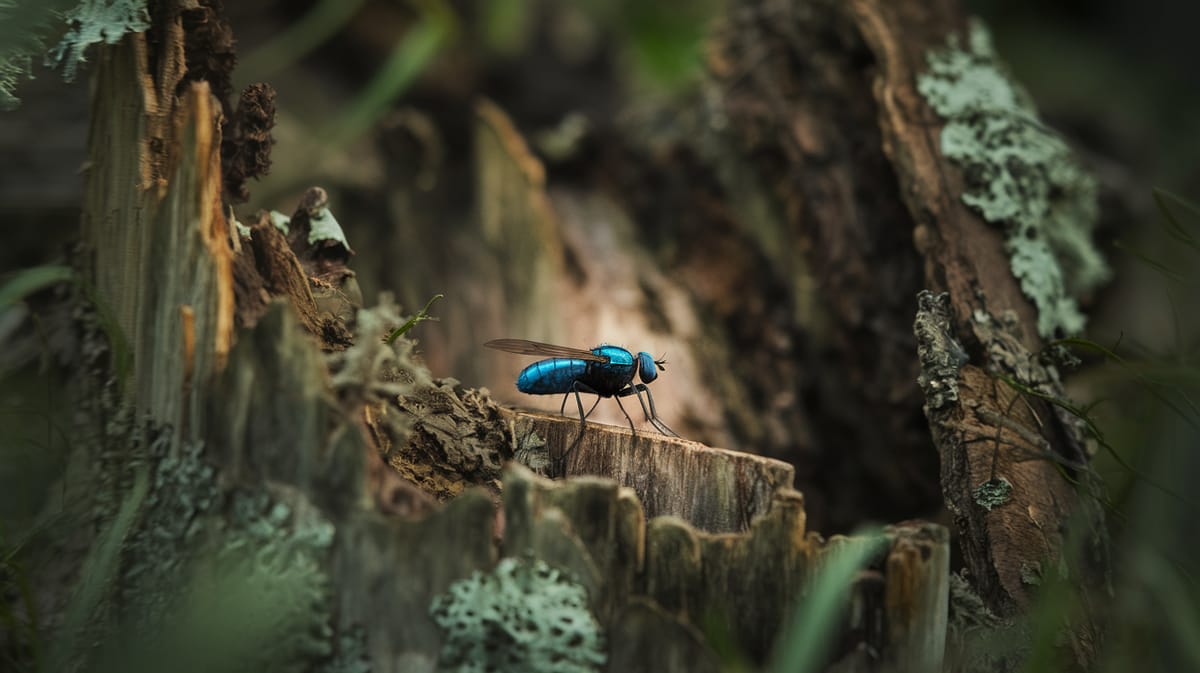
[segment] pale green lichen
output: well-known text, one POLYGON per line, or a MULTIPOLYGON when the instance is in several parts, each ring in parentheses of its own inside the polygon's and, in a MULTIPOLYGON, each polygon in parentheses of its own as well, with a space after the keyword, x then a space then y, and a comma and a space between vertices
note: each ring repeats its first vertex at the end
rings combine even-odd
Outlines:
POLYGON ((116 44, 126 33, 146 31, 150 24, 145 0, 80 0, 72 9, 65 9, 70 3, 63 0, 0 0, 0 110, 12 110, 20 104, 15 92, 19 81, 33 78, 32 65, 36 56, 45 50, 45 39, 63 32, 61 26, 65 22, 67 30, 59 42, 42 58, 48 66, 62 66, 65 81, 72 81, 88 47, 98 43, 116 44))
POLYGON ((445 636, 439 660, 439 671, 454 671, 460 673, 582 673, 601 670, 606 660, 605 649, 600 627, 588 608, 586 590, 559 571, 538 560, 527 558, 503 558, 491 573, 476 572, 471 577, 452 584, 447 593, 434 598, 430 615, 443 630, 445 636))
POLYGON ((69 28, 59 43, 46 56, 46 65, 63 67, 63 78, 68 82, 73 80, 79 64, 86 61, 84 53, 89 46, 100 43, 115 44, 127 33, 142 32, 151 27, 145 0, 81 0, 78 5, 65 14, 64 19, 69 28))
POLYGON ((1005 226, 1012 271, 1023 291, 1038 308, 1038 333, 1047 338, 1081 332, 1086 322, 1076 300, 1108 279, 1111 272, 1090 238, 1098 220, 1097 183, 1078 163, 1067 144, 1054 132, 1042 124, 1028 95, 1010 78, 994 52, 986 28, 978 21, 972 23, 965 50, 956 34, 950 37, 947 47, 927 53, 928 70, 917 77, 917 88, 933 109, 947 121, 941 135, 942 154, 961 166, 966 187, 961 199, 989 222, 1005 226))
POLYGON ((321 241, 333 241, 340 244, 349 251, 350 247, 342 229, 327 207, 321 207, 310 216, 310 227, 308 239, 308 244, 312 245, 321 241))
POLYGON ((232 223, 240 238, 251 238, 252 232, 250 228, 238 220, 232 207, 227 206, 227 219, 232 223))
POLYGON ((290 231, 290 217, 276 210, 272 210, 269 214, 271 222, 275 227, 285 235, 287 235, 290 231))

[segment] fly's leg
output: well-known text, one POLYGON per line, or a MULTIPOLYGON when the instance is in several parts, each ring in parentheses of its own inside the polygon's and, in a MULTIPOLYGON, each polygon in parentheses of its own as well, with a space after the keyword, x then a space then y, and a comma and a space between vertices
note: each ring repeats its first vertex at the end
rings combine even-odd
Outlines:
POLYGON ((680 436, 668 426, 658 417, 652 395, 646 385, 642 383, 632 385, 619 393, 618 397, 628 396, 632 394, 636 395, 645 415, 647 420, 662 434, 675 437, 680 436), (642 397, 642 393, 645 393, 645 401, 642 397), (647 409, 647 401, 650 407, 647 409))
POLYGON ((623 407, 620 401, 619 397, 615 396, 614 399, 617 402, 618 406, 628 420, 632 433, 636 438, 636 429, 632 420, 632 419, 623 407))
MULTIPOLYGON (((560 406, 560 415, 565 415, 565 406, 568 399, 574 391, 573 390, 565 394, 561 405, 560 406)), ((597 398, 586 414, 584 414, 584 417, 590 417, 590 415, 598 405, 601 398, 597 394, 597 398)), ((589 388, 588 390, 583 390, 583 392, 592 392, 589 388)))
POLYGON ((572 385, 569 395, 574 394, 576 400, 579 413, 580 424, 579 431, 576 437, 563 453, 559 462, 559 473, 565 475, 566 460, 571 451, 575 448, 582 439, 586 425, 586 419, 599 403, 600 397, 598 392, 585 384, 575 380, 572 385), (585 414, 580 394, 581 392, 598 395, 596 401, 589 410, 585 414))

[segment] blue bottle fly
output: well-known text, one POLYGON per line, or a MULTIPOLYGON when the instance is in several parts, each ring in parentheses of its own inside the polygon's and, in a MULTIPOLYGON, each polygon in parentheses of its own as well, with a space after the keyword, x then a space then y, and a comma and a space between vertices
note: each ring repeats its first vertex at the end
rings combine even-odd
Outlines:
POLYGON ((672 436, 679 436, 658 417, 653 400, 647 385, 657 379, 659 371, 665 370, 665 359, 655 360, 648 352, 633 353, 623 348, 610 345, 599 345, 591 351, 519 339, 496 339, 483 344, 488 347, 508 352, 549 357, 527 366, 518 376, 517 389, 528 394, 564 394, 560 413, 564 412, 567 399, 573 394, 576 400, 580 416, 580 432, 572 446, 582 437, 587 418, 599 403, 600 398, 613 397, 634 430, 633 420, 620 404, 620 398, 635 394, 647 420, 661 433, 672 436), (585 414, 579 393, 596 394, 598 399, 585 414), (640 378, 640 383, 634 383, 635 377, 640 378))

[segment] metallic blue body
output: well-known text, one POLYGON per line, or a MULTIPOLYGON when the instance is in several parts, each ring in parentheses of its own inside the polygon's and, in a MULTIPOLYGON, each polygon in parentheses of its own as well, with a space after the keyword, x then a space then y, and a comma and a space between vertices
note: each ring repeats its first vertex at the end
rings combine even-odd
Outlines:
POLYGON ((577 381, 601 396, 610 398, 631 384, 641 365, 645 381, 646 361, 649 360, 649 371, 654 372, 653 380, 657 373, 652 356, 641 352, 636 359, 630 351, 616 346, 602 345, 590 350, 593 355, 607 358, 607 362, 595 362, 574 358, 554 358, 538 361, 522 370, 516 382, 519 391, 530 394, 563 394, 572 392, 577 381))

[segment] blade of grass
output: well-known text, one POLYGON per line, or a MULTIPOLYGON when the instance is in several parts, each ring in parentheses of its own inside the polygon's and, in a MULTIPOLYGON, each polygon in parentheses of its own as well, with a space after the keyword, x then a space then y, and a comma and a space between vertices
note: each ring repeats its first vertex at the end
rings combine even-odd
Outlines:
POLYGON ((364 4, 366 0, 323 0, 308 11, 300 20, 290 25, 284 32, 262 47, 252 52, 239 64, 241 71, 253 81, 263 80, 298 60, 328 40, 348 23, 364 4))
POLYGON ((795 608, 789 623, 782 631, 770 663, 765 670, 769 673, 809 673, 819 670, 828 655, 834 633, 847 606, 847 594, 857 573, 870 561, 882 552, 888 540, 877 530, 859 531, 834 551, 829 552, 820 569, 813 578, 809 593, 795 608))
POLYGON ((33 293, 59 283, 70 281, 74 279, 74 271, 70 267, 58 265, 45 265, 25 269, 14 273, 0 288, 0 312, 33 293))
MULTIPOLYGON (((1131 373, 1135 380, 1148 390, 1158 401, 1178 415, 1185 422, 1195 430, 1200 432, 1200 421, 1188 414, 1159 390, 1161 383, 1153 381, 1146 376, 1135 366, 1114 352, 1100 344, 1086 339, 1078 338, 1068 338, 1055 341, 1050 345, 1071 345, 1095 351, 1119 365, 1125 370, 1131 373)), ((1195 378, 1195 374, 1184 368, 1172 368, 1171 371, 1185 382, 1189 382, 1195 378)))
POLYGON ((90 640, 84 637, 86 626, 91 621, 97 607, 115 581, 121 549, 125 539, 132 529, 149 489, 149 468, 145 464, 137 466, 132 488, 123 501, 114 519, 100 535, 85 560, 78 585, 66 609, 58 644, 49 652, 47 670, 62 671, 90 644, 90 640))
POLYGON ((1114 247, 1131 255, 1136 259, 1152 269, 1158 272, 1170 280, 1178 282, 1182 282, 1187 279, 1183 274, 1153 259, 1148 255, 1119 240, 1114 243, 1114 247))
POLYGON ((997 378, 1019 392, 1045 401, 1064 410, 1083 421, 1085 429, 1110 456, 1123 468, 1143 482, 1160 491, 1193 508, 1197 508, 1197 505, 1184 496, 1159 483, 1134 467, 1105 439, 1104 434, 1092 418, 1088 416, 1079 408, 1067 401, 1047 394, 1025 385, 1003 374, 996 374, 997 378))
POLYGON ((365 88, 354 100, 350 107, 334 125, 329 135, 335 144, 342 144, 356 137, 368 129, 384 115, 398 95, 406 90, 419 75, 427 69, 434 59, 451 40, 457 30, 457 19, 452 9, 443 0, 421 2, 421 19, 398 40, 386 62, 375 74, 365 88))
POLYGON ((428 315, 428 312, 433 303, 437 300, 444 297, 444 294, 436 294, 427 303, 418 313, 407 320, 403 325, 392 332, 382 340, 390 345, 420 322, 428 320, 436 321, 438 318, 428 315))
POLYGON ((1199 252, 1200 244, 1197 240, 1180 221, 1177 217, 1169 202, 1179 207, 1185 212, 1194 217, 1200 218, 1200 209, 1181 197, 1156 187, 1153 191, 1153 197, 1161 213, 1166 221, 1166 230, 1170 236, 1199 252))

